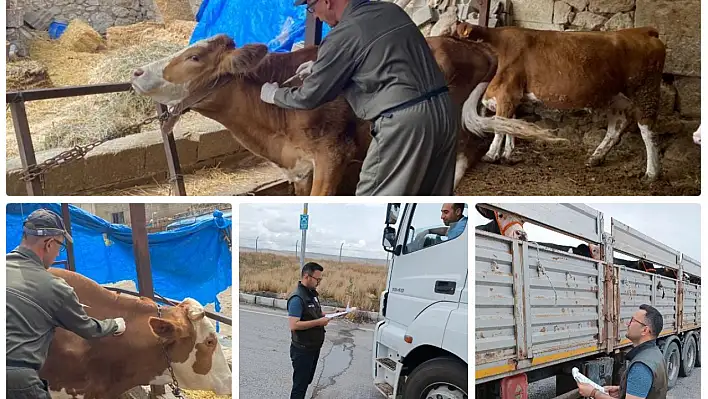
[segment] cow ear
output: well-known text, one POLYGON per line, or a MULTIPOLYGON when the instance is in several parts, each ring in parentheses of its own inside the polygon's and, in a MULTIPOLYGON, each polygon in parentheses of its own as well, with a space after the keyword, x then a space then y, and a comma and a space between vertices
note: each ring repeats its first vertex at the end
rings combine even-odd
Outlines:
POLYGON ((199 307, 192 306, 188 308, 188 318, 193 321, 197 321, 200 320, 205 317, 205 313, 204 309, 199 307))
POLYGON ((160 318, 154 317, 150 317, 149 324, 153 333, 159 337, 169 340, 177 339, 178 335, 177 326, 172 322, 168 320, 160 318))
POLYGON ((230 63, 228 66, 232 74, 242 74, 256 67, 266 55, 269 49, 263 44, 247 44, 240 48, 234 49, 231 53, 232 55, 228 61, 230 63))

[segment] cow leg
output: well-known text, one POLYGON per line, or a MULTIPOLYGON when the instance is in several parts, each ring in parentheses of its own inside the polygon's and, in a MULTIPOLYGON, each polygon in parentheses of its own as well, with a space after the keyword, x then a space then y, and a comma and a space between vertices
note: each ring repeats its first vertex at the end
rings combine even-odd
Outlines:
POLYGON ((520 162, 521 160, 517 158, 512 158, 512 153, 515 147, 515 137, 510 135, 505 135, 505 145, 501 160, 502 163, 508 165, 513 165, 520 162))
MULTIPOLYGON (((511 154, 514 148, 514 142, 511 136, 496 133, 488 151, 482 159, 484 162, 495 163, 503 157, 504 163, 511 163, 511 154), (506 139, 504 152, 502 155, 502 145, 506 139)), ((489 108, 496 110, 495 115, 507 118, 513 118, 516 107, 521 100, 521 96, 515 96, 511 94, 504 93, 499 95, 495 105, 494 98, 484 104, 489 108)))
POLYGON ((312 178, 312 187, 310 195, 315 196, 331 196, 336 195, 337 188, 347 167, 345 162, 333 162, 331 159, 322 157, 323 159, 319 158, 315 160, 315 166, 312 178))
POLYGON ((602 163, 609 152, 617 143, 620 140, 622 131, 625 129, 628 123, 628 118, 626 111, 631 105, 625 97, 617 96, 613 101, 608 111, 608 128, 605 136, 586 163, 587 166, 592 167, 598 166, 602 163))
POLYGON ((487 152, 482 159, 485 162, 492 163, 496 163, 500 159, 502 147, 502 143, 504 139, 505 135, 496 133, 495 134, 494 138, 487 152))
POLYGON ((659 177, 661 167, 660 166, 659 156, 657 147, 653 140, 654 135, 649 126, 641 123, 638 123, 642 138, 645 144, 647 160, 646 165, 646 171, 643 180, 646 184, 654 181, 659 177))
POLYGON ((296 196, 308 196, 312 191, 313 181, 313 177, 312 173, 307 175, 307 176, 293 182, 294 190, 296 196))

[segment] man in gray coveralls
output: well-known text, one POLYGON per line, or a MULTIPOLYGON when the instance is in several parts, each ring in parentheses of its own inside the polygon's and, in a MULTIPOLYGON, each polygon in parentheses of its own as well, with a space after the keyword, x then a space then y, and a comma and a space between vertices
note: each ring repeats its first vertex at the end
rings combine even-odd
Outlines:
POLYGON ((38 209, 30 214, 24 223, 22 240, 19 246, 6 255, 7 284, 6 293, 6 372, 7 399, 50 398, 46 382, 40 379, 38 373, 46 358, 56 328, 60 327, 75 333, 85 339, 93 339, 124 333, 126 326, 122 318, 99 321, 87 315, 72 288, 62 279, 57 278, 47 271, 64 247, 66 240, 73 242, 71 236, 66 232, 62 219, 55 213, 45 209, 38 209))
POLYGON ((299 109, 313 109, 343 94, 359 118, 372 121, 372 141, 363 164, 356 195, 452 195, 457 145, 458 116, 448 92, 445 79, 424 37, 408 15, 397 4, 381 1, 351 0, 295 0, 295 6, 307 4, 307 10, 333 28, 322 42, 316 61, 302 64, 298 69, 298 75, 304 80, 301 87, 279 88, 277 83, 266 83, 261 88, 261 100, 284 108, 299 109))

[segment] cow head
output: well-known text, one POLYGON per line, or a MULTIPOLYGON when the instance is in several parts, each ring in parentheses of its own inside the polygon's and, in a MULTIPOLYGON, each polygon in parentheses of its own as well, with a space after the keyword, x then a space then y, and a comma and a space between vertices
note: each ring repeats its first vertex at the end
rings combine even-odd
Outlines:
POLYGON ((524 221, 518 216, 504 212, 493 211, 476 205, 476 208, 482 216, 495 222, 493 232, 508 237, 525 241, 528 239, 528 234, 524 231, 523 226, 524 221))
POLYGON ((221 34, 199 41, 172 55, 134 70, 131 77, 131 83, 133 88, 137 93, 151 97, 155 101, 170 106, 175 106, 197 91, 202 90, 207 91, 211 85, 215 85, 219 78, 244 74, 250 71, 264 58, 268 51, 266 46, 261 44, 249 44, 237 49, 234 42, 229 36, 221 34))
POLYGON ((600 246, 596 244, 581 244, 577 246, 577 254, 584 256, 590 257, 596 260, 601 260, 600 255, 601 257, 600 250, 600 246))
MULTIPOLYGON (((185 389, 213 391, 218 394, 231 394, 231 372, 221 346, 218 340, 214 326, 205 316, 204 308, 195 300, 187 298, 177 306, 169 308, 162 308, 162 317, 151 317, 148 322, 152 331, 159 338, 169 354, 175 376, 180 386, 185 389)), ((163 384, 173 382, 167 370, 155 383, 163 384)))

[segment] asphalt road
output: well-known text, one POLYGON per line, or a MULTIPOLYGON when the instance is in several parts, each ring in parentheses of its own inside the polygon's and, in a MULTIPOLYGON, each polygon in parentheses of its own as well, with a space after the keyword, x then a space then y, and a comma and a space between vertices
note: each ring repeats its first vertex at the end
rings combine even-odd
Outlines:
MULTIPOLYGON (((289 398, 292 380, 292 368, 289 355, 290 334, 287 324, 287 314, 284 310, 240 304, 239 313, 239 398, 289 398)), ((348 321, 334 319, 326 328, 326 340, 322 348, 314 379, 308 390, 306 398, 327 399, 382 399, 383 397, 373 386, 371 360, 373 333, 373 324, 355 324, 348 321)))
MULTIPOLYGON (((667 392, 667 399, 699 399, 701 396, 701 368, 695 368, 690 377, 679 377, 676 386, 667 392)), ((529 384, 529 399, 547 399, 555 397, 555 376, 529 384)))

